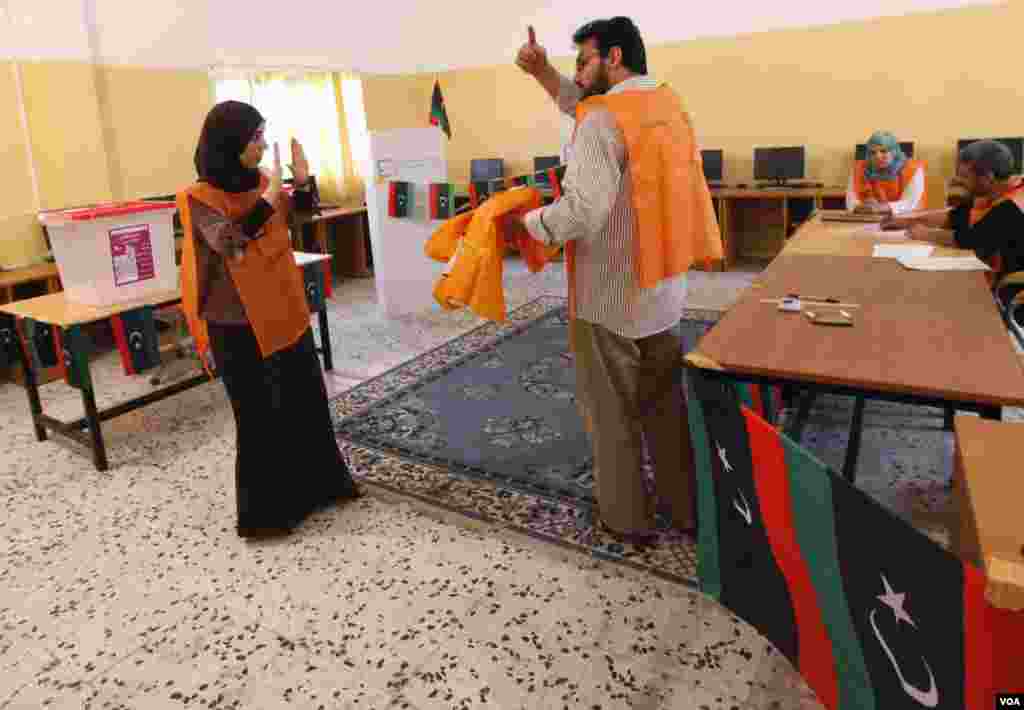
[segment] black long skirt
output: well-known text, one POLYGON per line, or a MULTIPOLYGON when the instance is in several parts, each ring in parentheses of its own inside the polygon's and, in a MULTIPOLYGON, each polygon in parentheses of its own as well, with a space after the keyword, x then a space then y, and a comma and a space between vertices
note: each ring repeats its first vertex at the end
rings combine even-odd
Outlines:
POLYGON ((357 497, 358 490, 338 447, 330 416, 326 390, 311 328, 292 346, 263 359, 251 326, 208 323, 210 342, 217 369, 231 402, 237 429, 236 480, 238 533, 243 536, 256 535, 265 530, 294 528, 311 512, 339 499, 357 497))

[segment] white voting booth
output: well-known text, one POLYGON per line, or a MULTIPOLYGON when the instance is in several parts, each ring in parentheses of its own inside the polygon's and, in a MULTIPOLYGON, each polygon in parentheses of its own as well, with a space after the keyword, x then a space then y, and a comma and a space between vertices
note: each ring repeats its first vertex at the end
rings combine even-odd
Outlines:
POLYGON ((447 265, 428 258, 424 251, 425 244, 440 222, 431 220, 429 214, 429 182, 447 182, 445 147, 446 137, 437 126, 371 132, 369 136, 369 164, 364 174, 367 178, 367 206, 377 294, 384 313, 390 316, 421 312, 434 308, 432 290, 447 265), (410 218, 388 217, 389 180, 407 181, 413 184, 414 194, 410 218))

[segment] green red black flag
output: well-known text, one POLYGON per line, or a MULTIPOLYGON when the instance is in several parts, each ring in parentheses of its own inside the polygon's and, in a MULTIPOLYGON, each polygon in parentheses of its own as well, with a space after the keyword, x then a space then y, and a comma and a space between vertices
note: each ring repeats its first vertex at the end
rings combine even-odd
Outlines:
POLYGON ((455 215, 455 199, 454 185, 447 183, 432 183, 429 188, 430 212, 430 218, 436 220, 447 220, 455 215))
POLYGON ((431 125, 439 126, 449 139, 451 138, 451 132, 449 123, 439 82, 435 81, 432 97, 430 115, 430 121, 431 125))
POLYGON ((402 181, 392 181, 389 185, 389 192, 388 213, 389 217, 402 218, 410 216, 413 186, 411 183, 402 181))
POLYGON ((147 306, 122 313, 111 317, 110 321, 121 357, 124 370, 129 375, 141 373, 160 364, 159 341, 152 307, 147 306))
POLYGON ((1019 639, 1024 636, 1024 615, 994 608, 985 598, 985 581, 979 569, 955 556, 827 467, 743 403, 751 395, 722 375, 690 366, 687 373, 689 423, 698 475, 698 568, 702 590, 760 630, 795 665, 827 708, 878 710, 894 708, 991 708, 996 691, 1018 691, 1024 680, 1024 655, 1019 652, 1019 639))

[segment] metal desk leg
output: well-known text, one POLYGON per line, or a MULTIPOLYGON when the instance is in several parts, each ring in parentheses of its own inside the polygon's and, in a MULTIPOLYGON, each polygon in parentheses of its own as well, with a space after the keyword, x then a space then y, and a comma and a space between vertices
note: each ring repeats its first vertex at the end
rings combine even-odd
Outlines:
POLYGON ((91 377, 88 353, 82 346, 80 339, 84 335, 76 330, 65 334, 65 347, 67 351, 68 366, 75 370, 81 392, 85 413, 84 423, 89 430, 93 454, 94 464, 99 471, 107 471, 108 463, 101 427, 101 423, 96 404, 91 377))
POLYGON ((1001 421, 1002 417, 1002 407, 996 406, 987 406, 979 408, 979 413, 982 418, 992 420, 1001 421))
POLYGON ((843 476, 851 483, 855 482, 856 470, 861 442, 863 423, 863 416, 865 405, 865 400, 863 396, 856 396, 853 414, 843 468, 843 476))
POLYGON ((808 388, 803 390, 799 393, 800 397, 800 402, 795 420, 789 428, 788 434, 795 442, 799 443, 801 439, 803 430, 809 417, 810 413, 816 394, 813 390, 808 388))
POLYGON ((108 464, 102 432, 94 395, 91 388, 87 389, 83 388, 82 397, 85 410, 85 419, 92 439, 93 457, 97 470, 105 472, 108 468, 108 464))
POLYGON ((333 371, 333 360, 327 311, 325 306, 318 313, 321 341, 321 350, 323 355, 324 367, 325 371, 333 371))
POLYGON ((46 429, 42 419, 42 409, 39 391, 37 376, 29 355, 25 349, 21 339, 16 337, 17 345, 17 350, 24 374, 25 385, 36 435, 38 441, 46 441, 48 437, 46 429))

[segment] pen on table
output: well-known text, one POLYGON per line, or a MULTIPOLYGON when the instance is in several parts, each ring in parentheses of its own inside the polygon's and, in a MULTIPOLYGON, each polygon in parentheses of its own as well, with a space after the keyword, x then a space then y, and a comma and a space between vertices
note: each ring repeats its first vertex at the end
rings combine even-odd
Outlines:
POLYGON ((822 298, 816 297, 802 296, 798 294, 789 294, 790 297, 800 299, 804 301, 812 302, 827 303, 840 303, 839 299, 832 297, 826 297, 822 298))

